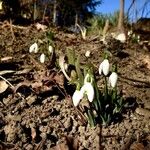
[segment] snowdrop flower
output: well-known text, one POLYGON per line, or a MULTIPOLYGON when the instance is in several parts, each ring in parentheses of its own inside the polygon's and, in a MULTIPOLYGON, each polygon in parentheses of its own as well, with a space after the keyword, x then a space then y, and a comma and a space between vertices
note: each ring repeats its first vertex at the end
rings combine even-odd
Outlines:
POLYGON ((35 43, 31 45, 29 49, 29 52, 32 53, 32 52, 37 53, 38 51, 38 47, 37 43, 35 43))
POLYGON ((40 56, 40 62, 43 63, 45 62, 45 54, 43 52, 40 56))
POLYGON ((116 72, 112 72, 112 73, 109 77, 109 83, 113 89, 115 86, 116 86, 118 78, 118 76, 116 72))
POLYGON ((80 101, 83 97, 83 93, 81 91, 77 90, 76 90, 73 95, 72 97, 73 103, 75 107, 78 106, 78 105, 80 101))
POLYGON ((88 98, 89 101, 92 102, 94 98, 94 89, 91 83, 90 82, 86 82, 82 87, 81 90, 80 90, 83 95, 86 94, 88 98))
POLYGON ((99 73, 101 76, 102 72, 106 77, 108 75, 109 71, 109 65, 110 67, 108 59, 104 59, 102 63, 100 64, 99 69, 99 73))
POLYGON ((86 51, 85 55, 87 58, 90 57, 91 52, 89 51, 90 50, 86 51))
POLYGON ((137 38, 137 42, 140 42, 140 36, 138 34, 137 38))
POLYGON ((131 36, 134 38, 136 37, 135 33, 131 36))
POLYGON ((133 31, 131 30, 129 31, 128 32, 128 36, 131 36, 133 33, 133 31))
POLYGON ((53 47, 50 45, 49 44, 48 51, 51 53, 53 53, 53 47))

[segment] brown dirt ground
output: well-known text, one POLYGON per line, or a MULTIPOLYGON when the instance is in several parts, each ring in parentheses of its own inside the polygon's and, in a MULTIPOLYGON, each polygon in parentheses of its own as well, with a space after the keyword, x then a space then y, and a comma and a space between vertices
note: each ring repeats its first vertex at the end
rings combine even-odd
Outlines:
MULTIPOLYGON (((124 49, 116 55, 117 47, 112 48, 112 55, 109 62, 118 61, 118 68, 119 78, 118 87, 122 90, 124 99, 130 104, 123 115, 123 119, 119 122, 113 123, 107 127, 105 127, 98 125, 92 129, 88 124, 84 124, 72 104, 70 92, 73 89, 65 89, 64 84, 64 77, 58 68, 50 65, 48 59, 44 65, 39 63, 39 53, 35 54, 29 54, 29 49, 30 45, 37 41, 41 47, 47 42, 45 32, 37 30, 34 25, 23 27, 13 25, 12 27, 8 24, 2 22, 0 26, 0 56, 1 60, 0 65, 0 74, 12 84, 6 91, 0 94, 0 149, 23 150, 60 150, 72 149, 87 150, 97 150, 101 149, 108 150, 138 150, 136 149, 145 150, 150 149, 150 65, 150 50, 145 46, 129 42, 123 45, 124 49), (14 72, 9 73, 10 69, 14 72)), ((107 47, 102 44, 98 38, 89 37, 85 40, 81 39, 80 35, 76 35, 72 33, 66 33, 59 29, 50 29, 54 34, 53 44, 58 58, 60 53, 65 53, 66 48, 74 48, 77 54, 81 55, 81 60, 83 64, 87 61, 84 55, 87 50, 90 50, 92 54, 90 60, 93 63, 96 71, 102 59, 102 53, 107 47)), ((97 73, 98 84, 101 89, 102 83, 97 73)))

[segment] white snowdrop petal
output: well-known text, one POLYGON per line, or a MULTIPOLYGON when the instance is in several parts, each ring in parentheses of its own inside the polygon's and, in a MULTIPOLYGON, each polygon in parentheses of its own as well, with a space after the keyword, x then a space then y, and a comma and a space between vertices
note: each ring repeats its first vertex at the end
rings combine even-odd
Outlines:
POLYGON ((115 86, 116 86, 118 78, 118 76, 116 72, 112 72, 112 73, 109 78, 109 83, 113 89, 115 86))
POLYGON ((73 95, 72 97, 73 103, 75 107, 78 106, 78 105, 80 101, 83 97, 83 94, 80 92, 82 91, 76 90, 73 95))
POLYGON ((40 57, 40 62, 43 63, 45 62, 45 54, 43 52, 40 57))
POLYGON ((92 102, 94 98, 94 89, 92 85, 93 84, 89 84, 89 86, 87 90, 87 93, 88 99, 91 103, 92 102))
POLYGON ((109 71, 109 65, 110 67, 108 59, 105 59, 103 62, 103 67, 102 71, 103 69, 103 73, 106 77, 108 75, 109 71))
POLYGON ((50 53, 53 53, 53 48, 50 44, 48 48, 48 49, 50 53))
POLYGON ((89 51, 90 50, 86 51, 85 55, 87 58, 90 57, 91 52, 89 51))
POLYGON ((101 76, 102 72, 106 77, 108 75, 109 71, 109 65, 110 67, 108 59, 104 59, 102 63, 100 64, 99 69, 99 73, 101 76))
POLYGON ((32 53, 32 52, 37 53, 38 51, 38 47, 37 43, 35 43, 31 45, 29 49, 29 52, 32 53))
POLYGON ((29 51, 31 54, 34 50, 34 44, 32 44, 29 49, 29 51))
POLYGON ((103 74, 102 73, 103 65, 103 61, 99 66, 99 75, 103 74))
POLYGON ((90 82, 86 82, 82 87, 81 89, 81 93, 84 93, 82 94, 86 93, 89 101, 92 102, 94 98, 94 89, 91 83, 90 82))

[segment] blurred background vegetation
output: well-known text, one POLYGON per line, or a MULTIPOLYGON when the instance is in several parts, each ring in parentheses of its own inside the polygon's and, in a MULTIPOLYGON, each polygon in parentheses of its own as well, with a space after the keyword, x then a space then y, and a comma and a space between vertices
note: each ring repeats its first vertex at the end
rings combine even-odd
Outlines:
MULTIPOLYGON (((90 33, 102 34, 102 31, 105 25, 106 20, 109 20, 109 23, 110 27, 116 27, 119 21, 119 15, 121 8, 121 6, 117 11, 112 14, 96 14, 95 12, 96 8, 102 4, 106 0, 0 0, 0 21, 7 20, 11 19, 13 23, 27 23, 40 22, 44 23, 48 25, 52 25, 64 27, 70 27, 74 26, 78 23, 79 25, 84 26, 87 28, 90 33)), ((130 20, 129 16, 131 8, 133 7, 136 0, 131 0, 131 4, 126 14, 123 15, 123 21, 126 26, 130 23, 129 19, 130 20)), ((143 12, 149 3, 150 1, 146 0, 143 4, 143 12)), ((124 3, 125 0, 118 0, 118 3, 124 3)))

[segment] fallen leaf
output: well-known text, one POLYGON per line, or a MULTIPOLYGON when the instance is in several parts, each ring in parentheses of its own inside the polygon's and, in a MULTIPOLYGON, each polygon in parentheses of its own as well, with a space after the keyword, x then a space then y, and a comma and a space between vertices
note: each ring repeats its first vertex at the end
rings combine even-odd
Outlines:
POLYGON ((8 89, 8 83, 7 85, 6 81, 2 80, 0 82, 0 93, 4 93, 2 92, 6 91, 7 87, 8 89))
POLYGON ((61 143, 59 144, 58 144, 54 147, 50 148, 50 150, 69 150, 69 148, 67 144, 65 143, 61 143))
POLYGON ((130 148, 130 150, 144 150, 145 149, 143 144, 141 143, 133 143, 130 148))
POLYGON ((33 141, 36 137, 36 129, 32 127, 31 128, 31 135, 33 141))

